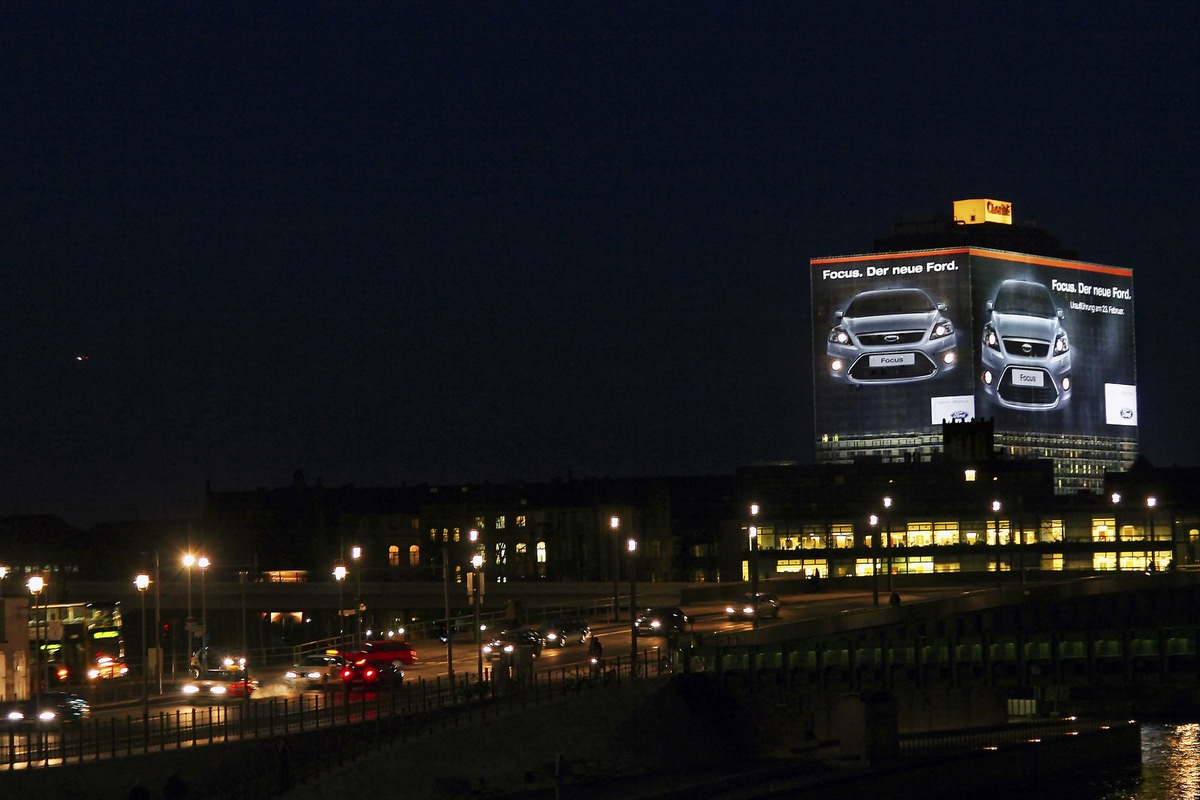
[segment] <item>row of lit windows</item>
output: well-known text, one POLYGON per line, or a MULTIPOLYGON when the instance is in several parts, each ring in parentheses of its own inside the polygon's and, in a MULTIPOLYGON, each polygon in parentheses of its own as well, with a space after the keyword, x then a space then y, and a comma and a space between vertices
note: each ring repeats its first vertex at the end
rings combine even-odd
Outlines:
MULTIPOLYGON (((867 558, 836 565, 838 571, 836 577, 846 575, 869 577, 879 572, 884 574, 890 569, 893 574, 916 574, 955 573, 963 571, 963 562, 953 559, 938 559, 928 556, 897 556, 886 560, 879 558, 867 558)), ((1118 567, 1117 553, 1095 553, 1086 567, 1099 571, 1127 571, 1166 570, 1170 563, 1170 554, 1162 551, 1122 553, 1118 567)), ((776 573, 821 578, 831 576, 830 562, 824 559, 781 559, 765 569, 768 576, 772 570, 776 573)), ((1063 553, 1041 554, 1037 567, 1042 571, 1063 571, 1065 562, 1063 553)), ((988 572, 1009 572, 1017 569, 1010 560, 990 558, 979 567, 988 572)), ((750 561, 742 561, 742 580, 750 580, 750 561)))
MULTIPOLYGON (((985 544, 1053 543, 1064 541, 1064 522, 1060 519, 1042 520, 1037 527, 1025 527, 1014 533, 1011 520, 1000 519, 962 525, 957 522, 905 522, 886 531, 885 546, 901 547, 942 546, 985 544)), ((836 524, 827 527, 808 525, 790 527, 785 525, 764 525, 756 527, 755 546, 760 549, 779 550, 798 550, 850 548, 855 546, 854 525, 836 524)), ((1091 541, 1166 541, 1171 539, 1169 524, 1148 519, 1141 524, 1122 524, 1118 532, 1115 518, 1097 518, 1092 520, 1091 541)), ((873 535, 862 535, 861 546, 873 546, 873 535)), ((751 528, 743 528, 748 537, 751 528)))

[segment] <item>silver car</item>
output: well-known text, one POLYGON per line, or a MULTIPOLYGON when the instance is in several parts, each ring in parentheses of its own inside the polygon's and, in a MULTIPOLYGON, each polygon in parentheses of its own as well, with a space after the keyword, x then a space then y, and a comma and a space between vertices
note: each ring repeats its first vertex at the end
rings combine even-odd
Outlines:
POLYGON ((1063 310, 1056 306, 1048 289, 1040 283, 1021 280, 1006 280, 999 287, 993 300, 985 304, 988 315, 983 331, 981 354, 982 369, 981 378, 985 391, 1002 406, 1007 408, 1040 410, 1061 408, 1069 401, 1072 389, 1072 357, 1067 332, 1062 328, 1063 310))
POLYGON ((914 287, 864 291, 855 296, 845 308, 835 312, 835 325, 828 335, 827 354, 828 373, 834 380, 852 384, 892 384, 927 380, 947 373, 955 368, 958 359, 955 327, 946 314, 947 304, 933 301, 923 290, 914 287))

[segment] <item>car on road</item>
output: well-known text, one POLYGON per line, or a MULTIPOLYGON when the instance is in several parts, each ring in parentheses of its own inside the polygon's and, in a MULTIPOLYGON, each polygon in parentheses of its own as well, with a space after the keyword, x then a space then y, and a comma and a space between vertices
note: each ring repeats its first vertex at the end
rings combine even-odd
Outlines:
POLYGON ((1068 335, 1062 325, 1064 311, 1058 307, 1046 286, 1036 282, 1014 279, 1001 282, 992 300, 987 302, 981 354, 982 371, 981 378, 985 391, 1003 407, 1026 410, 1048 410, 1062 408, 1068 403, 1072 392, 1072 354, 1068 335))
POLYGON ((733 619, 778 618, 780 610, 780 604, 777 594, 768 592, 760 592, 756 593, 746 593, 737 601, 726 606, 725 611, 728 618, 733 619))
POLYGON ((634 630, 638 636, 667 636, 680 634, 684 632, 687 621, 687 617, 679 607, 656 607, 643 609, 634 620, 634 630))
POLYGON ((403 681, 405 674, 398 661, 387 658, 378 658, 362 655, 362 657, 350 660, 341 668, 340 674, 343 690, 381 688, 397 685, 403 681))
POLYGON ((90 705, 87 700, 76 694, 64 692, 50 692, 40 696, 36 703, 33 699, 8 702, 0 708, 0 730, 32 730, 38 728, 52 728, 77 723, 90 716, 91 712, 90 705))
POLYGON ((341 672, 347 661, 342 655, 328 654, 310 654, 301 658, 300 662, 289 668, 284 674, 285 681, 290 685, 305 688, 309 688, 329 685, 341 679, 341 672))
POLYGON ((240 673, 223 670, 207 670, 182 685, 181 692, 186 697, 197 700, 241 699, 250 696, 258 687, 258 680, 243 678, 240 673))
POLYGON ((928 380, 947 374, 956 367, 958 358, 955 326, 947 315, 947 304, 936 302, 920 288, 887 288, 864 291, 856 295, 845 307, 835 312, 834 326, 828 334, 826 368, 830 377, 837 382, 858 385, 887 385, 928 380))
MULTIPOLYGON (((415 664, 418 659, 417 651, 414 646, 406 641, 390 639, 379 639, 362 642, 358 647, 357 654, 365 654, 373 659, 394 661, 407 666, 415 664)), ((347 658, 352 659, 352 653, 347 653, 347 658)))
POLYGON ((534 657, 540 656, 545 644, 545 640, 540 632, 533 628, 521 628, 502 631, 491 640, 482 645, 482 655, 489 660, 495 660, 505 655, 511 656, 527 653, 534 657))
POLYGON ((576 616, 555 619, 539 628, 547 647, 562 647, 568 644, 585 644, 591 634, 590 626, 585 618, 576 616))

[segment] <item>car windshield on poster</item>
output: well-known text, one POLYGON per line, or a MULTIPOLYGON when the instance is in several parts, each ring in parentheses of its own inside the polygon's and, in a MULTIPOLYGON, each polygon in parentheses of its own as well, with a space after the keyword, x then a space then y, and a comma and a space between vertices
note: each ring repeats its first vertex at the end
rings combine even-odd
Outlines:
POLYGON ((993 417, 997 429, 1135 438, 1137 421, 1131 270, 964 247, 950 250, 813 260, 811 268, 814 327, 815 406, 818 435, 835 432, 851 434, 932 432, 943 422, 993 417))

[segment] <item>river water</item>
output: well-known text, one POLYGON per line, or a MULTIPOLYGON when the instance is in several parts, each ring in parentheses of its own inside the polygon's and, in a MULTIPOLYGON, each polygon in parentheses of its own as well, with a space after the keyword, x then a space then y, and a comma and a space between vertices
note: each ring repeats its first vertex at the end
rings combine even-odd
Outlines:
POLYGON ((1140 781, 1116 781, 1115 785, 1103 787, 1104 791, 1096 796, 1098 800, 1200 800, 1200 724, 1146 724, 1142 726, 1142 768, 1140 781))
POLYGON ((1057 800, 1200 800, 1200 724, 1148 724, 1141 727, 1142 759, 1140 775, 1135 771, 1123 774, 1078 776, 1055 787, 1040 787, 1032 793, 1038 797, 1053 797, 1057 800))

